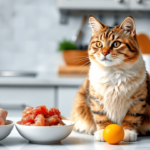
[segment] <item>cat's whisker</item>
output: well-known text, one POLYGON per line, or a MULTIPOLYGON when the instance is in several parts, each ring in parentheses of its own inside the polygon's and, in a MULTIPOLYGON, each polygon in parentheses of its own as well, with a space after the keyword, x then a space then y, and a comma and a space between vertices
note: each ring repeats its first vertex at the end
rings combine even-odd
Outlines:
POLYGON ((87 62, 80 66, 80 67, 86 65, 90 63, 89 61, 87 62))
MULTIPOLYGON (((124 63, 121 64, 116 61, 118 60, 113 59, 117 64, 118 65, 119 65, 125 69, 127 69, 128 71, 129 67, 124 63)), ((120 59, 119 58, 119 60, 120 60, 120 59)))
POLYGON ((83 57, 87 58, 89 57, 83 56, 75 56, 78 57, 83 57))
POLYGON ((87 61, 89 59, 81 59, 75 64, 78 64, 84 61, 87 61))
POLYGON ((85 66, 83 70, 82 69, 81 73, 89 66, 90 62, 89 63, 89 64, 85 66))
POLYGON ((79 58, 81 59, 77 59, 80 60, 88 60, 88 58, 79 58))
POLYGON ((82 59, 88 60, 90 58, 86 57, 81 57, 76 59, 80 60, 84 60, 82 59))
POLYGON ((89 59, 84 59, 86 58, 82 59, 75 60, 78 61, 87 60, 89 59))
POLYGON ((129 68, 127 64, 123 63, 122 66, 126 67, 124 68, 128 70, 129 68))
POLYGON ((80 66, 80 69, 83 65, 84 66, 90 63, 90 62, 91 61, 87 62, 84 64, 80 66))
POLYGON ((76 56, 76 59, 81 59, 79 58, 83 59, 81 58, 89 59, 89 57, 81 56, 76 56))
POLYGON ((126 67, 119 63, 115 60, 114 60, 116 63, 118 65, 126 69, 128 69, 126 67))

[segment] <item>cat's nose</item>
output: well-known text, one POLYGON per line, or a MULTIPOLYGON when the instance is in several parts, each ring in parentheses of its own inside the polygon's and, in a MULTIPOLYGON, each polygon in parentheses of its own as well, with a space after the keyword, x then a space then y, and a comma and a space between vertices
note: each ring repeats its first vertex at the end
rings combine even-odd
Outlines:
POLYGON ((110 53, 107 51, 105 51, 101 53, 105 56, 110 53))

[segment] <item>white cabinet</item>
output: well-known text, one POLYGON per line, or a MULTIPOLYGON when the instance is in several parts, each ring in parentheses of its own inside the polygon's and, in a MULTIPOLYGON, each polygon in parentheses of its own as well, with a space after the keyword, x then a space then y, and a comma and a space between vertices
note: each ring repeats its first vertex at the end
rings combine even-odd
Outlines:
POLYGON ((45 105, 49 108, 51 107, 55 107, 55 89, 50 87, 0 87, 0 107, 4 107, 9 110, 9 116, 21 116, 22 108, 23 105, 29 106, 33 106, 33 107, 41 105, 45 105), (17 114, 18 113, 20 114, 17 114))
POLYGON ((128 10, 129 8, 129 0, 59 0, 57 1, 58 7, 59 9, 74 10, 128 10))
POLYGON ((59 87, 58 90, 58 108, 61 112, 63 116, 68 117, 70 117, 73 104, 74 99, 76 95, 77 90, 78 92, 78 87, 59 87))
POLYGON ((28 86, 26 87, 22 86, 20 87, 16 86, 12 87, 13 86, 8 87, 2 86, 0 88, 0 107, 4 108, 5 109, 9 112, 8 116, 10 117, 12 116, 21 117, 24 106, 31 106, 35 107, 41 105, 45 105, 48 107, 46 108, 54 107, 58 108, 61 112, 63 116, 70 117, 71 111, 73 104, 74 99, 78 90, 78 88, 77 86, 73 87, 65 87, 57 86, 57 88, 52 86, 53 87, 32 87, 28 86))
POLYGON ((126 11, 131 10, 129 11, 139 10, 146 11, 150 11, 150 0, 57 0, 57 5, 60 10, 64 10, 68 11, 75 10, 95 10, 102 11, 100 10, 107 11, 111 11, 115 10, 122 11, 126 11))
POLYGON ((139 10, 146 11, 150 11, 150 0, 130 0, 130 5, 129 3, 130 10, 139 10))

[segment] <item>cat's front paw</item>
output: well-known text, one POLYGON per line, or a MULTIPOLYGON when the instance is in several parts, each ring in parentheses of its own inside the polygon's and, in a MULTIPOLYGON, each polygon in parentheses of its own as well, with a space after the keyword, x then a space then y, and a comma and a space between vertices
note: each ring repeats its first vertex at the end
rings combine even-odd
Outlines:
POLYGON ((124 134, 125 132, 123 141, 130 142, 138 140, 137 139, 137 133, 133 130, 125 129, 124 132, 124 134))
POLYGON ((105 129, 100 129, 102 130, 99 130, 94 133, 94 138, 96 141, 100 141, 104 142, 105 140, 103 138, 103 130, 105 129))

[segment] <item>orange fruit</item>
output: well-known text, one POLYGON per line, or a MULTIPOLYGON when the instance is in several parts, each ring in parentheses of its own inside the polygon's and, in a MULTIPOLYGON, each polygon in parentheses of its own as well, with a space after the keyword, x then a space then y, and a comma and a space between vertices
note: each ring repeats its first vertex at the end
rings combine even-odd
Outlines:
POLYGON ((103 132, 103 136, 104 140, 110 144, 117 144, 121 141, 123 140, 124 136, 124 131, 122 127, 117 124, 111 124, 109 125, 105 128, 103 132))

